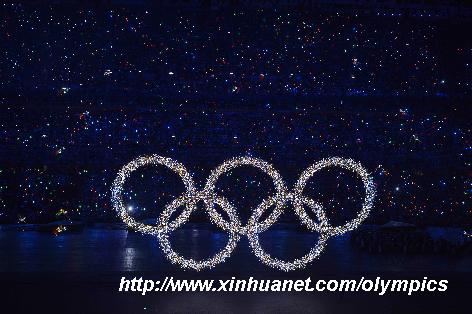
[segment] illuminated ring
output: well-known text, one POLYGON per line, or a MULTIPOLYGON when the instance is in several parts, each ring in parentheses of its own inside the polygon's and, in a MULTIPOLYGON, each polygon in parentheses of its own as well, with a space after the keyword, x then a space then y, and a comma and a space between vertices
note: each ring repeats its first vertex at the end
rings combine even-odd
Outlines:
MULTIPOLYGON (((230 256, 240 239, 240 235, 237 231, 241 224, 232 206, 226 206, 229 204, 224 198, 215 198, 214 201, 227 213, 231 223, 230 224, 229 237, 227 245, 219 252, 207 259, 199 261, 192 259, 186 259, 174 251, 171 246, 169 239, 170 228, 163 227, 162 232, 158 235, 159 243, 167 258, 173 263, 179 264, 183 268, 191 268, 199 271, 206 268, 213 268, 218 264, 224 262, 225 259, 230 256)), ((185 199, 182 200, 174 201, 169 204, 162 213, 159 219, 159 225, 163 226, 167 226, 170 217, 177 208, 185 204, 185 199)), ((197 202, 202 199, 205 201, 203 193, 195 196, 197 202)))
POLYGON ((111 200, 121 219, 130 227, 144 233, 157 235, 160 244, 168 259, 184 267, 199 270, 206 268, 211 268, 224 261, 233 251, 242 235, 247 235, 251 247, 258 258, 265 264, 287 271, 304 267, 320 255, 328 238, 334 236, 342 234, 359 226, 366 218, 373 205, 375 194, 375 188, 369 173, 358 163, 352 160, 335 157, 322 160, 303 171, 292 192, 288 193, 280 174, 268 163, 259 159, 250 157, 241 157, 230 159, 213 170, 208 178, 204 190, 196 191, 192 177, 183 165, 169 158, 165 158, 157 155, 136 158, 121 169, 113 183, 111 200), (157 226, 148 225, 137 222, 133 217, 129 216, 122 199, 122 191, 124 183, 131 173, 140 167, 149 164, 166 166, 178 174, 183 180, 186 189, 185 193, 169 203, 159 217, 157 226), (362 180, 366 191, 365 199, 360 212, 357 217, 342 226, 335 227, 330 225, 322 206, 313 200, 302 195, 307 182, 318 170, 332 166, 337 166, 356 173, 362 180), (216 195, 214 191, 216 182, 220 175, 242 165, 249 165, 260 169, 273 179, 276 191, 275 195, 268 197, 255 209, 246 226, 242 226, 235 209, 226 198, 216 195), (205 204, 205 208, 210 217, 211 221, 221 228, 229 232, 229 239, 225 248, 210 258, 200 261, 184 258, 172 250, 169 239, 169 233, 179 227, 188 220, 197 203, 202 200, 205 204), (274 223, 284 210, 284 204, 292 202, 296 213, 304 225, 320 234, 318 241, 314 247, 304 256, 289 262, 280 260, 272 257, 261 248, 259 241, 259 234, 267 229, 274 223), (259 223, 262 214, 270 207, 275 205, 275 209, 264 221, 259 223), (310 218, 304 208, 305 204, 311 208, 318 219, 319 223, 310 218), (220 206, 228 215, 230 221, 226 221, 216 210, 215 204, 220 206), (171 216, 180 206, 186 207, 174 221, 169 222, 171 216))
POLYGON ((323 159, 307 168, 302 174, 295 185, 293 192, 295 200, 294 203, 294 207, 297 214, 305 225, 311 230, 323 233, 327 233, 331 236, 340 235, 354 229, 362 223, 367 217, 371 208, 372 208, 375 195, 375 188, 372 179, 366 169, 360 164, 351 159, 347 159, 336 157, 323 159), (343 225, 335 227, 330 225, 328 221, 321 227, 307 215, 300 200, 307 181, 318 171, 331 166, 337 166, 353 172, 359 176, 363 182, 366 194, 362 208, 357 217, 343 225))
MULTIPOLYGON (((150 156, 144 156, 136 158, 127 164, 119 171, 117 176, 113 183, 111 200, 121 219, 127 226, 135 230, 148 234, 152 234, 156 235, 163 231, 161 227, 157 226, 149 225, 138 222, 133 217, 129 215, 122 199, 122 192, 123 186, 126 180, 131 174, 133 172, 139 168, 146 165, 162 165, 167 167, 177 173, 182 179, 186 189, 184 195, 179 199, 194 200, 193 196, 196 192, 193 180, 190 174, 182 164, 169 158, 162 157, 158 155, 152 155, 150 156)), ((175 229, 186 221, 195 207, 196 202, 190 200, 186 205, 185 209, 174 221, 169 224, 169 228, 175 229)))
MULTIPOLYGON (((261 260, 261 262, 271 267, 280 269, 284 271, 289 271, 305 267, 320 255, 324 248, 329 237, 329 235, 325 233, 321 233, 315 246, 305 255, 292 261, 284 261, 273 257, 262 249, 259 240, 259 233, 261 233, 258 221, 265 210, 274 205, 275 199, 272 198, 267 201, 262 202, 254 212, 248 223, 248 231, 247 235, 249 240, 250 245, 253 250, 255 255, 261 260)), ((311 200, 306 199, 302 201, 310 206, 315 213, 322 224, 327 220, 322 209, 321 205, 318 204, 311 200)))
MULTIPOLYGON (((283 204, 287 194, 287 189, 281 175, 279 173, 272 165, 260 159, 252 157, 237 157, 226 161, 214 169, 210 174, 205 185, 204 191, 210 198, 215 196, 215 184, 219 177, 225 173, 237 167, 245 165, 252 166, 261 170, 272 178, 277 193, 272 197, 278 200, 274 210, 259 227, 262 231, 268 229, 277 219, 283 213, 283 204)), ((228 231, 232 230, 230 224, 221 217, 214 207, 214 202, 210 201, 205 203, 207 211, 208 211, 211 217, 217 217, 214 222, 221 228, 228 231)), ((236 231, 243 235, 247 234, 247 226, 238 228, 240 229, 236 231)))

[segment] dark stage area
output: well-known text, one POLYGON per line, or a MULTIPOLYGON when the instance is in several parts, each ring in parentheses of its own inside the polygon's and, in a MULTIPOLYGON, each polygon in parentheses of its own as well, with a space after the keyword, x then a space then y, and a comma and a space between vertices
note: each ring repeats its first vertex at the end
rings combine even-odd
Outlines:
MULTIPOLYGON (((107 312, 150 313, 197 313, 220 312, 230 313, 242 311, 253 313, 330 313, 344 311, 356 313, 426 313, 469 313, 468 308, 462 305, 472 287, 471 263, 472 255, 416 254, 386 254, 370 253, 352 248, 348 235, 331 240, 324 254, 306 269, 287 273, 274 270, 262 265, 251 252, 246 241, 241 241, 234 253, 227 262, 209 271, 181 271, 166 260, 154 238, 125 230, 86 229, 81 233, 64 234, 57 236, 31 231, 20 232, 0 231, 0 241, 1 289, 4 300, 3 306, 23 312, 33 311, 39 306, 53 312, 90 313, 107 312), (363 276, 374 279, 379 276, 385 279, 421 279, 426 276, 432 279, 445 279, 449 281, 448 290, 444 292, 417 292, 409 296, 404 292, 389 292, 381 296, 373 292, 150 292, 143 297, 139 292, 118 292, 121 276, 131 278, 135 276, 157 280, 167 276, 185 279, 228 279, 232 277, 266 279, 270 278, 283 279, 357 279, 363 276)), ((313 235, 285 229, 268 232, 267 250, 283 256, 300 255, 313 244, 313 235), (296 239, 290 243, 284 243, 287 238, 296 239)), ((178 232, 175 250, 191 255, 193 250, 201 252, 218 245, 221 235, 206 231, 195 232, 191 229, 186 228, 178 232), (194 244, 185 241, 194 238, 194 244)))

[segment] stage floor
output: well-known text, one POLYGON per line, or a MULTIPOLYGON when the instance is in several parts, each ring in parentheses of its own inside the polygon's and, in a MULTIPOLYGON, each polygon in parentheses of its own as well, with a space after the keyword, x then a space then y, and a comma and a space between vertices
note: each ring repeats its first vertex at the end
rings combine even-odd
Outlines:
MULTIPOLYGON (((271 269, 263 265, 252 253, 245 238, 241 240, 231 257, 224 263, 211 270, 199 272, 190 270, 184 271, 167 261, 155 238, 124 230, 86 229, 80 233, 65 233, 57 236, 33 231, 0 231, 0 259, 2 307, 21 312, 28 312, 39 308, 62 313, 124 312, 187 313, 195 312, 204 313, 220 312, 279 313, 331 313, 335 312, 358 313, 471 313, 467 306, 472 285, 472 256, 463 256, 384 254, 372 254, 360 251, 351 246, 348 235, 330 239, 324 253, 306 269, 287 273, 271 269), (306 279, 358 279, 363 276, 374 279, 377 275, 385 279, 421 279, 425 276, 432 279, 448 279, 449 283, 447 292, 418 293, 411 296, 397 292, 379 296, 374 293, 344 292, 256 292, 215 292, 199 293, 181 292, 149 293, 145 296, 130 292, 118 292, 119 282, 122 276, 129 278, 135 276, 158 280, 166 276, 187 279, 229 279, 233 276, 239 278, 306 279)), ((267 238, 271 241, 260 240, 265 248, 276 256, 294 257, 302 255, 316 240, 316 236, 292 230, 268 230, 267 238)), ((175 234, 175 250, 191 256, 196 256, 214 251, 225 244, 227 234, 204 230, 183 229, 175 234)))

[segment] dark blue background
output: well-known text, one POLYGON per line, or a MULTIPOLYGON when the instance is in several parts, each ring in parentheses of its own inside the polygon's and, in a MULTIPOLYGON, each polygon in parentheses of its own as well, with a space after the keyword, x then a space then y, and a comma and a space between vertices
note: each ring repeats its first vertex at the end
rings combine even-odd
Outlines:
MULTIPOLYGON (((304 169, 321 158, 333 156, 350 157, 360 162, 372 173, 377 189, 377 200, 366 224, 381 224, 394 219, 420 226, 456 227, 454 234, 472 227, 471 133, 472 65, 471 4, 443 1, 421 4, 400 2, 338 1, 328 4, 299 5, 239 4, 237 0, 221 6, 214 1, 165 2, 96 1, 91 3, 63 2, 26 2, 0 5, 0 223, 0 293, 6 297, 3 306, 12 312, 135 312, 149 310, 156 312, 279 312, 466 313, 471 286, 470 257, 454 254, 409 254, 369 252, 353 249, 348 235, 330 240, 326 252, 307 269, 287 274, 264 267, 252 254, 244 238, 228 261, 211 272, 183 272, 165 259, 155 239, 125 230, 107 230, 92 224, 120 222, 110 204, 110 188, 118 169, 135 157, 155 153, 178 160, 190 170, 200 188, 212 169, 228 158, 243 155, 257 156, 275 165, 290 188, 304 169), (121 275, 160 279, 169 275, 186 278, 224 278, 236 277, 338 279, 382 276, 388 279, 429 278, 450 280, 450 289, 444 294, 405 295, 393 293, 383 297, 366 294, 150 294, 144 297, 116 292, 121 275), (58 234, 24 231, 32 225, 66 220, 85 224, 84 232, 58 234)), ((139 219, 155 219, 166 204, 184 191, 176 175, 162 167, 138 170, 125 185, 125 201, 132 215, 139 219)), ((341 224, 357 215, 364 195, 361 182, 351 173, 334 169, 317 174, 308 184, 306 194, 322 204, 333 224, 341 224)), ((245 221, 254 207, 274 191, 269 178, 251 168, 240 168, 219 179, 217 190, 234 204, 245 221)), ((227 236, 205 223, 209 220, 203 209, 191 215, 191 223, 177 232, 173 240, 179 252, 194 257, 205 257, 224 245, 227 236)), ((262 245, 279 258, 295 258, 310 248, 317 236, 302 232, 290 206, 277 225, 263 236, 262 245)), ((441 234, 451 229, 434 229, 441 234)))

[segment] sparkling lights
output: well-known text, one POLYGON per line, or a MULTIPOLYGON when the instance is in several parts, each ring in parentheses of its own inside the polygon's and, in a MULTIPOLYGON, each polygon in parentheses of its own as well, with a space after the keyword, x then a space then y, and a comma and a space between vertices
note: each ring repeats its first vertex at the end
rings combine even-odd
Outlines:
POLYGON ((292 191, 288 191, 280 174, 272 165, 260 159, 251 157, 239 157, 228 160, 214 169, 210 174, 203 190, 198 191, 190 174, 183 165, 174 160, 156 155, 137 157, 120 170, 112 186, 112 202, 120 217, 129 227, 143 233, 156 235, 163 250, 170 261, 178 264, 184 268, 191 268, 197 270, 214 267, 228 258, 236 246, 241 236, 247 236, 251 247, 257 257, 266 265, 286 271, 304 267, 320 255, 328 239, 357 228, 367 217, 372 206, 375 195, 375 188, 371 177, 365 168, 354 160, 335 157, 323 159, 307 168, 301 175, 292 191), (131 173, 140 167, 151 164, 165 166, 177 173, 182 179, 186 188, 184 194, 169 203, 161 214, 156 226, 139 223, 130 214, 122 199, 122 191, 124 183, 131 173), (302 194, 307 181, 319 170, 335 166, 354 172, 362 181, 365 188, 365 197, 362 208, 357 217, 342 226, 332 226, 329 222, 323 209, 322 205, 307 197, 302 194), (229 239, 227 245, 219 252, 209 259, 199 261, 191 259, 185 259, 172 249, 169 240, 169 233, 186 222, 199 201, 203 201, 212 222, 229 233, 229 239), (275 187, 275 194, 263 200, 261 204, 256 207, 246 226, 242 225, 235 208, 227 199, 215 193, 215 183, 221 175, 235 168, 244 165, 248 165, 259 169, 271 177, 275 187), (259 234, 274 224, 288 203, 293 204, 296 213, 302 222, 310 230, 320 233, 318 242, 306 255, 293 261, 283 261, 272 257, 261 248, 259 241, 259 234), (169 221, 172 214, 181 206, 186 206, 181 214, 173 221, 169 221), (316 215, 318 223, 308 216, 304 208, 306 204, 316 215), (259 221, 263 213, 272 206, 276 207, 263 222, 259 221), (215 209, 215 204, 227 213, 229 221, 225 220, 215 209))

